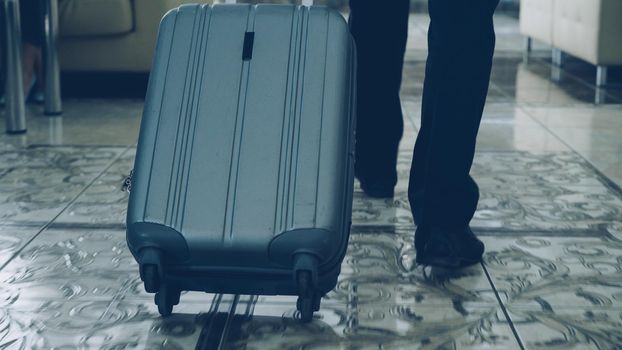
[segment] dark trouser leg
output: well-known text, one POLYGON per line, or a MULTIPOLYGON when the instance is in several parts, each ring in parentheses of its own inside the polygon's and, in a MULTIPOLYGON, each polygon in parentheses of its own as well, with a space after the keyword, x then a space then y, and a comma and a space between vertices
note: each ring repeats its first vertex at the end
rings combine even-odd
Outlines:
POLYGON ((393 188, 397 181, 396 165, 399 142, 403 131, 403 122, 399 94, 408 27, 409 0, 393 0, 387 4, 366 0, 351 0, 350 28, 356 43, 358 63, 357 82, 357 139, 355 168, 356 176, 364 181, 393 188))
POLYGON ((419 226, 423 220, 423 209, 425 189, 425 181, 427 165, 427 157, 431 126, 429 126, 432 122, 434 114, 433 89, 434 80, 433 75, 432 62, 429 58, 426 63, 425 75, 421 111, 421 120, 420 127, 413 152, 413 159, 410 171, 409 184, 409 199, 415 223, 419 226))
POLYGON ((20 14, 22 41, 24 42, 40 48, 43 46, 44 39, 43 16, 43 7, 42 0, 22 0, 19 2, 20 6, 20 14))
POLYGON ((487 93, 495 41, 492 15, 499 0, 484 0, 473 2, 458 0, 429 0, 431 22, 428 37, 429 52, 424 86, 421 129, 415 146, 409 188, 409 197, 416 222, 420 225, 450 228, 466 227, 474 214, 479 196, 478 188, 469 173, 474 157, 476 139, 487 93))

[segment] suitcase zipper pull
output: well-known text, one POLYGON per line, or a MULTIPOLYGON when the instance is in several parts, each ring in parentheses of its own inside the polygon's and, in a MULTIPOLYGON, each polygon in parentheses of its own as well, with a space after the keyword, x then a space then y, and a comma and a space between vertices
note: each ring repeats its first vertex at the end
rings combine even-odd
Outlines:
POLYGON ((130 193, 131 189, 132 182, 132 178, 134 171, 134 169, 132 169, 128 175, 124 178, 121 188, 121 190, 125 192, 130 193))

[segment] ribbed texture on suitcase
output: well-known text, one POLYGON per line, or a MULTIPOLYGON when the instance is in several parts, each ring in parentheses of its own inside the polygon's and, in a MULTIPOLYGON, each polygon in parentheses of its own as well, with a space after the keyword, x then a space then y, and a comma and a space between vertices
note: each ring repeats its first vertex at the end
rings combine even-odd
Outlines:
POLYGON ((202 89, 202 84, 205 62, 207 43, 207 34, 209 29, 210 11, 197 11, 194 18, 190 50, 189 48, 185 81, 181 98, 182 102, 177 124, 172 171, 173 175, 169 184, 166 206, 166 214, 164 221, 168 226, 183 228, 184 213, 186 209, 186 195, 188 191, 188 176, 194 149, 194 140, 196 133, 196 126, 198 102, 202 89))
MULTIPOLYGON (((301 54, 305 51, 308 35, 308 11, 296 11, 292 23, 292 34, 290 40, 290 54, 288 62, 288 80, 281 143, 281 156, 279 166, 279 183, 277 197, 274 226, 276 232, 282 232, 293 225, 296 191, 295 191, 299 158, 302 97, 304 93, 304 79, 305 55, 301 54)), ((313 212, 313 225, 315 225, 315 219, 317 211, 317 201, 313 212)), ((319 169, 319 157, 317 165, 319 169)), ((320 153, 318 148, 317 153, 320 153)))
MULTIPOLYGON (((235 125, 233 141, 231 149, 231 157, 229 169, 229 179, 227 185, 227 196, 225 204, 225 218, 222 231, 223 241, 225 241, 225 236, 232 236, 233 230, 235 206, 235 202, 237 197, 237 189, 242 149, 242 137, 244 133, 244 124, 246 113, 248 88, 250 65, 250 61, 244 59, 241 70, 236 114, 235 117, 235 125)), ((252 7, 247 16, 246 32, 254 32, 255 11, 252 7)))

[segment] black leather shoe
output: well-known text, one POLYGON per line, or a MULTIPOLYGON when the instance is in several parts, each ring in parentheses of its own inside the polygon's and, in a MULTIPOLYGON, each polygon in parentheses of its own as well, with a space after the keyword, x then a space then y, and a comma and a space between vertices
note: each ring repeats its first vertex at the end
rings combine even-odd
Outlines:
POLYGON ((374 198, 394 198, 394 186, 390 186, 378 184, 368 183, 365 181, 358 180, 360 181, 361 188, 367 196, 374 198))
POLYGON ((447 230, 433 227, 429 229, 418 228, 415 235, 416 263, 423 265, 446 268, 460 268, 476 264, 482 261, 482 257, 485 249, 483 242, 479 240, 469 228, 454 230, 447 230))

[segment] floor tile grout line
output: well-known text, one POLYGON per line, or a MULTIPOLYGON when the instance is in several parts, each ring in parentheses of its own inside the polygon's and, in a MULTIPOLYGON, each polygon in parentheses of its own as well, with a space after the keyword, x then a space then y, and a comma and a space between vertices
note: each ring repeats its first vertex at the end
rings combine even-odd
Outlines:
POLYGON ((482 261, 481 265, 488 281, 493 291, 498 303, 511 330, 516 339, 521 350, 526 350, 526 349, 518 331, 515 326, 506 308, 504 303, 502 301, 498 291, 485 265, 482 261))
POLYGON ((584 157, 579 153, 577 152, 582 159, 586 161, 586 165, 600 177, 603 182, 605 182, 605 185, 618 194, 621 198, 622 200, 622 187, 615 182, 606 175, 591 162, 584 157))
POLYGON ((37 233, 33 235, 33 236, 11 255, 11 257, 4 262, 0 267, 0 272, 9 264, 31 243, 44 231, 48 229, 54 222, 57 219, 72 205, 76 202, 79 197, 83 194, 100 178, 120 159, 129 151, 130 147, 129 146, 124 149, 105 166, 101 172, 88 182, 86 186, 71 199, 53 218, 39 229, 37 233))

